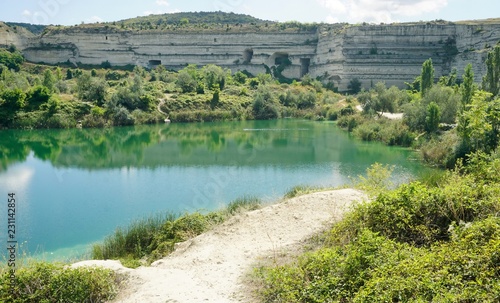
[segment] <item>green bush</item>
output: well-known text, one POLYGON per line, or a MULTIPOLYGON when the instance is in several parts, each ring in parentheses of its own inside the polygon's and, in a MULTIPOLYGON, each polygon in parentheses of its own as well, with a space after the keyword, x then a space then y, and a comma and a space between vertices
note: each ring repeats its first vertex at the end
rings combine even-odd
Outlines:
POLYGON ((8 269, 4 268, 0 269, 0 302, 22 303, 27 302, 33 303, 52 302, 78 303, 87 302, 105 302, 114 298, 116 291, 117 276, 112 270, 97 268, 90 268, 84 267, 73 269, 61 264, 55 264, 43 262, 36 262, 20 268, 16 271, 14 280, 11 280, 8 269))
POLYGON ((375 271, 372 277, 360 290, 352 302, 386 301, 397 302, 498 302, 500 298, 500 273, 498 266, 500 259, 500 219, 496 217, 480 221, 469 226, 462 226, 460 232, 455 241, 444 245, 436 245, 431 248, 415 251, 411 257, 389 265, 375 271))
MULTIPOLYGON (((447 172, 430 186, 417 182, 403 185, 392 191, 383 190, 374 201, 358 205, 340 222, 335 225, 325 238, 323 247, 300 256, 297 262, 281 266, 261 267, 256 271, 260 282, 259 293, 264 302, 498 302, 500 298, 500 216, 500 194, 498 170, 500 166, 500 158, 481 153, 469 156, 469 167, 458 166, 455 171, 447 172)), ((375 179, 386 179, 374 169, 375 179)))
POLYGON ((459 139, 455 132, 449 132, 438 138, 433 138, 430 140, 423 143, 420 149, 420 153, 424 161, 432 165, 443 168, 451 169, 454 167, 459 156, 457 152, 457 148, 459 144, 459 139))

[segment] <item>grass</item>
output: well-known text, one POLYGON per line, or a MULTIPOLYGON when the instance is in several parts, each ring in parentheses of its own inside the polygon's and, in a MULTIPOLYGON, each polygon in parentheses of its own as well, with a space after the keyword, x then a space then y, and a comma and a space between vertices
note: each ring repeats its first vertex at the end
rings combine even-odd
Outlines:
POLYGON ((176 243, 183 242, 200 234, 209 230, 215 226, 223 222, 232 216, 246 210, 256 210, 262 205, 259 199, 252 197, 244 197, 231 202, 226 208, 205 214, 198 212, 182 215, 168 214, 158 215, 141 219, 134 222, 126 228, 118 228, 115 233, 107 237, 102 243, 98 243, 93 245, 91 254, 93 259, 117 259, 121 260, 124 266, 135 268, 141 265, 150 263, 169 254, 173 251, 176 243))
POLYGON ((285 199, 289 199, 300 196, 317 192, 319 192, 331 189, 333 188, 330 188, 316 187, 304 185, 299 185, 293 187, 286 192, 284 196, 285 199))

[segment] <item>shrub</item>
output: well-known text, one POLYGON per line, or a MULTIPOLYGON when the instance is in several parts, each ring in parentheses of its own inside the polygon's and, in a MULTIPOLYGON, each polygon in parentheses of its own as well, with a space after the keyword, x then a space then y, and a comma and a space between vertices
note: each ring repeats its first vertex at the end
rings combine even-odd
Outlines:
POLYGON ((117 275, 111 270, 96 268, 70 268, 61 264, 54 264, 42 262, 37 262, 28 265, 17 270, 12 290, 8 269, 2 268, 0 271, 0 300, 3 302, 65 302, 69 303, 94 302, 105 302, 113 298, 116 293, 116 287, 117 275))
POLYGON ((423 160, 428 163, 434 165, 438 167, 451 169, 455 166, 458 155, 456 150, 459 144, 459 139, 455 132, 449 132, 444 135, 438 138, 434 138, 426 142, 421 146, 420 151, 423 160))
POLYGON ((497 302, 500 297, 500 286, 497 282, 500 277, 498 266, 500 262, 500 219, 498 215, 500 209, 497 170, 500 166, 500 160, 484 154, 471 155, 472 173, 462 175, 462 168, 446 174, 438 183, 438 187, 427 186, 417 182, 404 185, 393 191, 384 191, 372 202, 360 204, 330 231, 322 248, 302 255, 297 262, 281 266, 264 267, 257 270, 257 275, 260 279, 259 292, 264 302, 497 302))
POLYGON ((233 78, 237 83, 241 84, 245 84, 246 81, 248 77, 243 72, 239 71, 238 72, 234 74, 233 78))
POLYGON ((275 119, 279 118, 279 114, 276 102, 272 93, 269 88, 265 87, 259 88, 259 90, 254 97, 254 101, 252 105, 252 111, 255 119, 260 120, 264 120, 275 119))
POLYGON ((360 290, 352 302, 384 301, 419 302, 496 302, 500 297, 500 286, 493 281, 498 280, 499 274, 497 266, 499 259, 498 250, 500 246, 500 222, 498 218, 491 218, 469 225, 471 226, 461 225, 460 235, 451 243, 415 252, 412 257, 403 259, 399 262, 385 266, 383 270, 374 271, 374 275, 360 290))
POLYGON ((363 123, 364 118, 359 115, 353 115, 351 116, 340 116, 337 121, 337 125, 351 132, 362 123, 363 123))

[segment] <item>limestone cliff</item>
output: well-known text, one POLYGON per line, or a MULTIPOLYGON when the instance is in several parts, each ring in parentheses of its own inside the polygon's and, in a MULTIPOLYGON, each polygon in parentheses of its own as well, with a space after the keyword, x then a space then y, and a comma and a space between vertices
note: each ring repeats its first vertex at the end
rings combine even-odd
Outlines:
POLYGON ((12 27, 0 21, 0 47, 5 48, 9 47, 10 45, 14 45, 20 49, 26 48, 29 39, 34 37, 34 35, 23 27, 19 27, 15 26, 12 27))
POLYGON ((53 64, 67 62, 99 65, 106 60, 113 65, 140 65, 152 67, 162 64, 171 69, 178 69, 188 64, 215 64, 230 68, 233 72, 244 69, 253 74, 267 71, 266 67, 288 63, 283 75, 290 78, 299 78, 307 73, 332 81, 342 90, 346 90, 351 79, 358 78, 366 89, 378 81, 384 81, 389 85, 404 86, 404 82, 409 82, 419 75, 423 61, 432 58, 436 71, 436 77, 447 74, 456 67, 460 75, 467 63, 472 62, 478 83, 485 72, 484 62, 487 53, 500 39, 500 19, 456 23, 444 22, 415 23, 380 25, 319 25, 315 31, 288 30, 278 31, 245 30, 239 31, 217 30, 201 31, 143 31, 129 30, 107 25, 79 26, 51 29, 39 36, 13 31, 3 25, 0 29, 0 45, 16 44, 22 50, 28 61, 53 64))

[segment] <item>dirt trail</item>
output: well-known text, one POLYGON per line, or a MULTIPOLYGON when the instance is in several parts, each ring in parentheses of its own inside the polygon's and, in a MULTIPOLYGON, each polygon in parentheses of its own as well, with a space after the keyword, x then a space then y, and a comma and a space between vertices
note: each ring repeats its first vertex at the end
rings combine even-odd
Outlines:
POLYGON ((108 267, 128 275, 126 286, 113 302, 131 303, 200 302, 228 303, 237 302, 250 302, 247 286, 243 283, 245 276, 257 262, 263 258, 271 258, 278 253, 295 249, 299 246, 303 246, 305 240, 323 230, 337 220, 349 209, 353 202, 367 199, 363 193, 349 189, 316 193, 295 198, 254 211, 235 216, 223 224, 208 232, 179 245, 173 254, 154 263, 149 267, 143 267, 133 270, 123 268, 117 261, 88 261, 76 264, 75 266, 96 264, 100 266, 108 267))
POLYGON ((166 116, 166 119, 169 119, 169 115, 163 111, 162 112, 161 105, 162 107, 164 103, 165 103, 167 99, 171 98, 172 94, 165 94, 165 98, 164 99, 160 99, 160 101, 158 105, 157 106, 157 111, 166 116))

